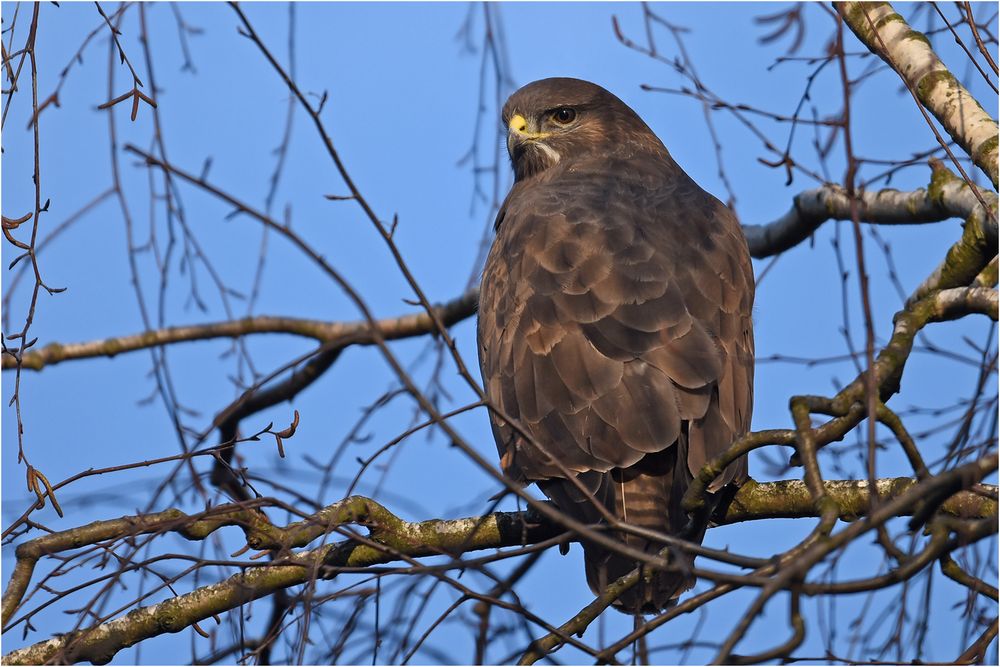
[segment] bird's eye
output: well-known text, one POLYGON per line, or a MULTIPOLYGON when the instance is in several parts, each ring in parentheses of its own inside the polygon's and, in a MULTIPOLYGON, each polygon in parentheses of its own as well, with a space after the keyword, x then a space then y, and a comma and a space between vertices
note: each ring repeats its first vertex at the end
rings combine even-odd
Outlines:
POLYGON ((552 114, 552 119, 557 123, 564 125, 568 124, 574 121, 576 117, 576 113, 574 109, 565 107, 554 110, 552 114))

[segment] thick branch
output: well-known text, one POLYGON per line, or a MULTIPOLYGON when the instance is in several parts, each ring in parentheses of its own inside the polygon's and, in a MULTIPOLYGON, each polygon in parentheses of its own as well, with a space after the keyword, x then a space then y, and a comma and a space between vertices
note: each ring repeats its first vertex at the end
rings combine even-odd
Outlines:
MULTIPOLYGON (((780 253, 794 247, 809 237, 827 220, 851 220, 851 201, 842 187, 835 185, 826 185, 796 195, 790 210, 775 221, 762 225, 743 225, 752 257, 759 259, 780 253)), ((862 193, 859 209, 860 221, 888 225, 915 224, 940 221, 955 217, 966 218, 979 204, 971 191, 954 186, 943 192, 922 189, 906 192, 895 190, 880 190, 862 193)))
MULTIPOLYGON (((743 485, 730 505, 724 517, 719 517, 719 524, 730 524, 767 518, 802 518, 818 516, 804 481, 795 480, 761 483, 751 480, 743 485)), ((867 480, 828 480, 824 482, 825 493, 837 502, 841 520, 851 521, 867 514, 870 508, 870 492, 867 480)), ((996 501, 969 491, 963 491, 950 497, 940 508, 946 513, 964 519, 984 518, 995 515, 997 511, 996 501)), ((914 478, 901 477, 878 479, 876 485, 878 496, 883 502, 901 495, 917 483, 914 478)))
POLYGON ((887 62, 907 84, 926 109, 932 113, 950 135, 988 176, 996 189, 998 182, 998 124, 950 72, 931 47, 926 36, 912 29, 888 2, 843 2, 841 13, 849 27, 866 47, 887 62))
MULTIPOLYGON (((403 521, 374 501, 354 496, 284 528, 267 524, 254 509, 238 505, 219 506, 204 514, 190 517, 177 509, 140 517, 123 517, 37 538, 21 545, 17 551, 18 562, 3 601, 5 622, 17 607, 29 584, 34 563, 44 555, 78 548, 95 542, 141 534, 175 532, 191 539, 203 539, 223 526, 238 525, 245 531, 249 546, 259 549, 277 549, 287 557, 259 567, 250 567, 224 581, 134 611, 114 620, 13 651, 3 657, 3 664, 38 664, 54 660, 107 662, 120 650, 155 635, 179 631, 199 621, 283 589, 335 574, 338 567, 363 567, 413 557, 441 554, 457 555, 475 550, 522 546, 548 539, 562 531, 533 512, 497 512, 486 516, 414 523, 403 521), (347 540, 291 555, 289 549, 300 547, 346 523, 363 524, 371 529, 370 541, 347 540)), ((748 482, 739 490, 726 515, 718 520, 723 524, 761 519, 817 516, 809 493, 801 480, 764 483, 748 482)), ((866 481, 827 481, 825 490, 837 499, 846 520, 862 516, 869 510, 869 493, 866 481)), ((962 518, 987 518, 997 516, 996 501, 966 490, 950 496, 941 506, 941 511, 962 518)), ((918 482, 908 478, 879 480, 879 495, 885 504, 907 492, 918 482)), ((984 485, 994 495, 997 487, 984 485)))
MULTIPOLYGON (((966 219, 983 208, 972 191, 956 178, 935 180, 943 167, 935 164, 930 188, 906 192, 890 189, 860 193, 858 207, 859 220, 866 223, 883 224, 916 224, 940 221, 955 217, 966 219)), ((797 245, 814 233, 825 221, 833 219, 848 220, 852 219, 850 199, 842 188, 836 185, 828 185, 803 192, 794 198, 792 208, 777 220, 763 225, 743 225, 752 257, 760 259, 783 252, 797 245)), ((988 193, 987 201, 995 210, 997 198, 994 193, 988 193)))
MULTIPOLYGON (((993 193, 981 193, 991 210, 987 211, 980 205, 972 205, 965 217, 962 236, 948 251, 943 261, 914 292, 908 300, 909 306, 932 291, 969 285, 991 264, 991 260, 997 256, 998 235, 997 196, 993 193)), ((967 183, 955 176, 937 162, 934 166, 930 191, 932 197, 943 199, 962 195, 975 198, 967 183)))

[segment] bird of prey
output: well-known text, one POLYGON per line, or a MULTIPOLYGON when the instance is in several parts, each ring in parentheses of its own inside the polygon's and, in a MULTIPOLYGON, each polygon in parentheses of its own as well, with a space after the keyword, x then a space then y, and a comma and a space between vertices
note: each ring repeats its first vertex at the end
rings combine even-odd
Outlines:
MULTIPOLYGON (((664 547, 651 531, 701 542, 708 523, 707 513, 690 519, 680 506, 681 498, 698 470, 750 429, 754 351, 751 316, 754 294, 754 279, 747 244, 738 221, 726 206, 702 189, 676 164, 662 143, 632 109, 608 91, 590 82, 554 77, 526 85, 510 97, 501 113, 516 181, 497 214, 495 238, 482 275, 478 328, 480 362, 493 430, 505 475, 523 484, 534 483, 567 515, 592 526, 611 518, 640 530, 628 532, 620 526, 608 536, 638 551, 655 553, 664 547)), ((671 567, 649 572, 614 604, 626 614, 650 613, 670 607, 694 583, 690 556, 671 549, 671 567)), ((637 567, 637 560, 583 538, 588 583, 595 593, 637 567)), ((710 485, 709 505, 748 477, 745 456, 729 465, 710 485)))

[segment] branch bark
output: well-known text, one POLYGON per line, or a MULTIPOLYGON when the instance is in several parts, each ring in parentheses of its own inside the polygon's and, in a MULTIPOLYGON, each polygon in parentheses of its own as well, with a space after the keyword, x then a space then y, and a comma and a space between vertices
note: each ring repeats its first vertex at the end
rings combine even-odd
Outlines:
POLYGON ((952 74, 932 49, 926 36, 912 29, 888 2, 847 2, 841 4, 841 14, 852 31, 871 52, 880 56, 907 84, 925 108, 934 115, 955 142, 959 144, 991 181, 994 187, 998 188, 998 124, 952 74))
MULTIPOLYGON (((858 212, 860 222, 876 224, 916 224, 942 221, 953 217, 968 219, 974 215, 992 223, 994 231, 996 227, 997 196, 993 193, 983 193, 985 200, 993 209, 992 213, 982 211, 982 205, 967 184, 952 175, 937 161, 931 161, 932 175, 929 187, 907 192, 890 189, 859 193, 858 212)), ((752 257, 760 259, 786 251, 808 238, 825 222, 832 219, 851 220, 851 199, 842 187, 832 184, 802 192, 794 198, 792 208, 780 218, 763 225, 743 225, 752 257)))
MULTIPOLYGON (((908 307, 935 290, 945 289, 969 285, 985 270, 997 256, 998 233, 997 196, 993 193, 981 193, 991 210, 984 210, 983 205, 971 205, 963 226, 962 236, 948 251, 942 262, 914 292, 907 301, 908 307)), ((945 198, 966 195, 975 197, 967 183, 954 175, 937 162, 932 176, 931 193, 934 198, 945 198)))
MULTIPOLYGON (((178 510, 92 523, 86 526, 40 537, 18 546, 18 561, 2 602, 5 627, 27 589, 34 565, 42 556, 78 548, 94 542, 143 534, 174 532, 196 541, 225 526, 238 525, 245 531, 250 548, 279 550, 285 556, 264 566, 249 567, 226 580, 133 611, 121 617, 4 654, 2 664, 39 664, 55 660, 106 663, 119 651, 155 635, 180 631, 199 621, 288 587, 335 575, 341 567, 364 567, 411 557, 446 554, 457 555, 476 550, 523 546, 552 538, 563 531, 534 512, 496 512, 487 516, 413 523, 402 520, 372 500, 355 496, 330 506, 301 521, 282 527, 269 525, 253 507, 225 504, 201 515, 189 516, 178 510), (371 531, 369 540, 347 540, 296 553, 290 552, 347 523, 366 525, 371 531)), ((801 480, 762 483, 749 482, 740 489, 725 515, 717 518, 719 524, 774 518, 817 517, 809 491, 801 480)), ((997 516, 996 486, 983 485, 992 498, 968 490, 953 494, 939 507, 942 512, 961 518, 988 518, 997 516)), ((870 508, 867 481, 826 481, 826 492, 837 499, 843 520, 851 520, 866 515, 870 508)), ((879 495, 884 505, 903 495, 919 482, 909 478, 878 480, 879 495)))
MULTIPOLYGON (((232 338, 253 334, 290 334, 314 339, 320 342, 347 340, 356 344, 370 344, 374 341, 368 321, 334 322, 292 317, 258 316, 235 320, 169 328, 95 341, 68 344, 52 343, 37 351, 25 353, 22 359, 22 369, 36 370, 65 361, 99 357, 113 357, 119 354, 174 343, 222 338, 232 338)), ((434 330, 434 323, 426 311, 377 321, 383 338, 390 340, 426 334, 434 330)), ((468 317, 475 312, 478 300, 478 290, 474 289, 436 308, 445 326, 449 326, 468 317)), ((4 355, 1 366, 4 370, 17 368, 16 359, 10 355, 4 355)))

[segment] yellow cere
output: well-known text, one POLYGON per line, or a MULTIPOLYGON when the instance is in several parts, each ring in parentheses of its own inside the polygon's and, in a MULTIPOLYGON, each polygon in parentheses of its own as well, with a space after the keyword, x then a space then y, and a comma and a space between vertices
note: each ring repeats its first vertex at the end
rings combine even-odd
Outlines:
POLYGON ((510 120, 508 126, 510 130, 518 133, 525 134, 527 127, 527 123, 525 118, 519 114, 515 114, 510 120))
POLYGON ((509 131, 525 139, 539 139, 547 137, 551 133, 543 132, 529 132, 527 120, 520 114, 514 114, 511 118, 508 124, 509 131))

